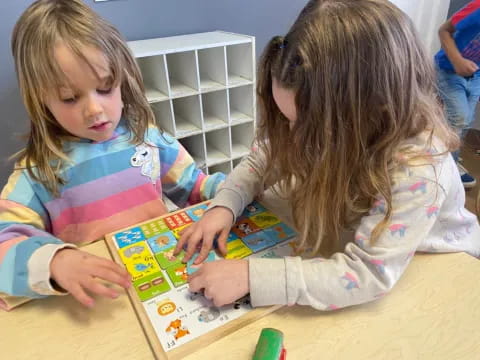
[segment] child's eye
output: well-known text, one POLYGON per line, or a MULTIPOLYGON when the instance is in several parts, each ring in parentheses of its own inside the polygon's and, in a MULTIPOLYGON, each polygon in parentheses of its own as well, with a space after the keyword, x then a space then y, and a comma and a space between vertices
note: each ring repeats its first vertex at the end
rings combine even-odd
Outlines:
POLYGON ((99 94, 103 94, 106 95, 111 93, 112 89, 111 86, 110 88, 104 89, 97 89, 97 91, 99 94))
POLYGON ((76 99, 76 97, 69 97, 71 98, 67 98, 61 99, 62 102, 66 104, 71 104, 75 103, 76 99))

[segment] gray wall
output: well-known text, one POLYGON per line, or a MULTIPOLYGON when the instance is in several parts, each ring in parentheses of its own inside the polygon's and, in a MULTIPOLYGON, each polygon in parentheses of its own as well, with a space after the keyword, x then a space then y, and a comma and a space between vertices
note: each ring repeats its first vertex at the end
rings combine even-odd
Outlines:
POLYGON ((450 2, 450 6, 448 16, 449 17, 455 12, 472 0, 451 0, 450 2))
MULTIPOLYGON (((138 0, 121 0, 95 3, 91 0, 85 0, 87 4, 116 26, 128 40, 135 40, 217 30, 222 30, 252 35, 256 37, 257 51, 258 56, 268 40, 273 35, 285 33, 307 0, 138 0)), ((10 38, 13 27, 17 19, 26 7, 34 1, 31 0, 0 0, 0 107, 1 111, 0 144, 0 189, 5 184, 13 166, 12 162, 7 162, 7 158, 23 146, 23 142, 19 136, 28 130, 28 120, 19 95, 10 48, 10 38)))

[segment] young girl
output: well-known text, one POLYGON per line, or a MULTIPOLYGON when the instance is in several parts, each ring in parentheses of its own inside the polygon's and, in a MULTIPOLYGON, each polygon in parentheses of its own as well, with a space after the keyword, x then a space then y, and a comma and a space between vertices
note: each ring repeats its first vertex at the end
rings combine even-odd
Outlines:
POLYGON ((115 298, 119 293, 94 279, 98 278, 127 288, 131 282, 124 269, 113 262, 76 249, 76 245, 91 242, 112 231, 164 214, 167 210, 162 200, 162 192, 179 206, 211 198, 225 175, 217 174, 208 177, 195 167, 193 160, 177 141, 158 130, 154 125, 154 116, 145 97, 140 73, 135 61, 117 30, 96 14, 80 0, 40 0, 33 3, 21 16, 13 31, 12 46, 20 88, 31 122, 27 146, 20 154, 20 161, 0 196, 0 306, 8 309, 24 300, 17 297, 40 297, 45 295, 70 293, 85 306, 94 305, 92 294, 115 298))
POLYGON ((306 260, 296 257, 273 259, 223 260, 204 264, 189 279, 190 291, 201 291, 218 306, 228 303, 249 292, 253 306, 276 304, 301 304, 324 310, 340 308, 373 300, 389 291, 399 279, 416 251, 439 252, 465 251, 474 256, 480 256, 480 228, 475 216, 464 208, 465 194, 456 166, 449 152, 457 146, 458 138, 449 130, 435 97, 434 72, 416 36, 411 21, 397 8, 386 0, 310 0, 286 36, 273 38, 264 52, 259 72, 258 94, 261 114, 257 137, 258 145, 227 179, 200 222, 186 230, 179 242, 177 250, 187 244, 186 262, 195 250, 199 241, 203 240, 197 263, 202 261, 210 248, 214 235, 219 234, 219 249, 225 253, 226 237, 234 219, 251 200, 273 184, 278 194, 289 200, 299 234, 296 249, 311 249, 317 257, 306 260))

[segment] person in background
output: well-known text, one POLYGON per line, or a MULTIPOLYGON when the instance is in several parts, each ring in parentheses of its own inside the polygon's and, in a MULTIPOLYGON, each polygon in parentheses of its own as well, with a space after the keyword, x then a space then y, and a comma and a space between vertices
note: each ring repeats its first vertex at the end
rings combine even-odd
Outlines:
MULTIPOLYGON (((480 95, 480 74, 479 70, 480 60, 480 0, 474 0, 469 3, 441 25, 438 32, 442 48, 435 56, 435 60, 438 79, 438 84, 440 96, 443 102, 448 121, 458 135, 463 139, 475 116, 475 111, 480 95)), ((476 186, 476 180, 460 162, 459 151, 453 153, 464 187, 469 188, 476 186)))

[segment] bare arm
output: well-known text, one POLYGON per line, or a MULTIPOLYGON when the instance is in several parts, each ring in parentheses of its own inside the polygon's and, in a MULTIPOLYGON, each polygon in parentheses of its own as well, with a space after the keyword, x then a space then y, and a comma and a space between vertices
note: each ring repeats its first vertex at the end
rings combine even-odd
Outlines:
POLYGON ((451 20, 447 20, 446 22, 441 25, 438 32, 442 48, 443 48, 447 56, 451 62, 454 68, 456 73, 461 76, 471 76, 474 72, 478 70, 478 66, 472 61, 464 58, 458 48, 453 37, 454 31, 455 33, 455 28, 451 20))

